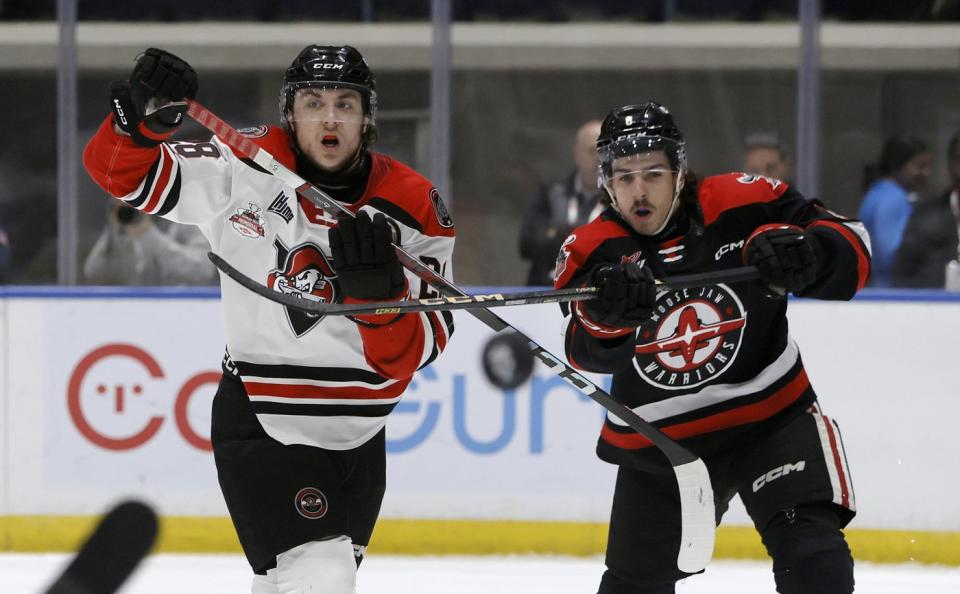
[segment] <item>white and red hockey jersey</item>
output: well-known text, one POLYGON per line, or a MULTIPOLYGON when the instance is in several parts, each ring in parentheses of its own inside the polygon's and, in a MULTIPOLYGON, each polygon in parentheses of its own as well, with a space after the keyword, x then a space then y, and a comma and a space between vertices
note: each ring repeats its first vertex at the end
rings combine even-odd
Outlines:
MULTIPOLYGON (((377 433, 418 369, 428 364, 442 351, 453 331, 452 315, 438 312, 358 317, 360 322, 341 316, 315 316, 266 300, 227 279, 221 283, 228 351, 261 424, 270 436, 285 444, 303 444, 338 450, 356 448, 377 433)), ((336 217, 295 194, 294 190, 215 138, 208 142, 166 142, 152 149, 137 147, 129 137, 115 133, 109 116, 84 150, 84 166, 99 186, 131 207, 174 221, 198 226, 216 252, 244 274, 277 290, 307 299, 330 302, 343 301, 329 249, 328 232, 336 217)), ((454 224, 432 184, 408 167, 384 155, 371 152, 371 170, 363 196, 348 208, 353 211, 381 212, 398 224, 402 247, 451 281, 454 224)), ((296 159, 288 135, 281 128, 261 126, 247 135, 292 170, 296 159)), ((410 299, 434 295, 426 284, 407 271, 410 299)))

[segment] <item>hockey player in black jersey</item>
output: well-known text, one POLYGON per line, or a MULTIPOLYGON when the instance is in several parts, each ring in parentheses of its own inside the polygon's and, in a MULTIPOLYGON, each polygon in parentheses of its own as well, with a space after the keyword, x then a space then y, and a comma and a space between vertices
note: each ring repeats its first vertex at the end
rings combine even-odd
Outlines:
MULTIPOLYGON (((455 227, 431 182, 403 164, 370 149, 376 134, 377 93, 374 77, 362 55, 353 47, 312 45, 304 48, 285 72, 279 98, 281 126, 259 126, 242 132, 288 167, 341 202, 357 217, 337 217, 316 207, 288 185, 218 139, 197 143, 169 141, 198 87, 197 74, 183 59, 153 47, 139 57, 129 80, 112 86, 111 112, 85 150, 83 164, 105 191, 137 210, 199 227, 214 249, 244 273, 275 290, 309 300, 351 303, 429 297, 429 287, 402 267, 390 242, 396 242, 449 280, 455 227)), ((229 282, 221 286, 228 350, 213 407, 211 437, 220 485, 241 544, 254 573, 253 594, 303 593, 354 594, 356 570, 377 521, 385 486, 385 422, 418 369, 432 362, 445 347, 453 329, 450 312, 323 317, 278 305, 229 282)))
MULTIPOLYGON (((869 241, 862 225, 808 200, 779 180, 736 172, 698 180, 688 169, 684 139, 667 108, 652 101, 615 109, 605 118, 598 141, 599 175, 610 205, 599 217, 577 229, 566 239, 558 258, 555 287, 599 286, 599 298, 566 306, 565 351, 571 364, 586 371, 613 374, 611 394, 706 461, 714 488, 718 523, 733 496, 739 494, 773 561, 777 590, 783 594, 848 594, 853 591, 853 561, 841 530, 855 515, 854 495, 837 424, 822 414, 798 350, 787 329, 787 295, 848 301, 865 284, 870 267, 869 241), (757 266, 762 280, 679 290, 657 290, 653 278, 731 268, 747 263, 757 266)), ((675 582, 687 576, 676 568, 681 522, 676 478, 660 453, 613 414, 607 415, 596 450, 602 459, 619 466, 610 523, 605 570, 599 594, 664 594, 674 592, 675 582)))

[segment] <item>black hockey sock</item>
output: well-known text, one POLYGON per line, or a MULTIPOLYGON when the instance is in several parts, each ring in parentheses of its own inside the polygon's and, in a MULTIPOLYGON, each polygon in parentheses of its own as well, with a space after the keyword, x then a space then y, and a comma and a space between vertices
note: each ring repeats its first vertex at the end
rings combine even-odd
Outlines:
POLYGON ((807 594, 813 592, 820 594, 850 594, 854 591, 853 560, 840 527, 840 521, 831 504, 816 504, 784 510, 771 520, 763 532, 763 541, 774 562, 773 566, 777 590, 781 594, 807 594))

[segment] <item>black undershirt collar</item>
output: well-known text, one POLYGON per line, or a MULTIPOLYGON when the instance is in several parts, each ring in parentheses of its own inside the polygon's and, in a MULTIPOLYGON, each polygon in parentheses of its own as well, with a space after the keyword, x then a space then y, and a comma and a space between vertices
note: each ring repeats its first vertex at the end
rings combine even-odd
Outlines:
POLYGON ((336 200, 345 203, 352 204, 361 198, 365 191, 371 170, 372 160, 368 151, 363 148, 348 165, 336 171, 330 171, 322 169, 300 151, 296 150, 296 165, 297 171, 302 177, 322 190, 336 200))

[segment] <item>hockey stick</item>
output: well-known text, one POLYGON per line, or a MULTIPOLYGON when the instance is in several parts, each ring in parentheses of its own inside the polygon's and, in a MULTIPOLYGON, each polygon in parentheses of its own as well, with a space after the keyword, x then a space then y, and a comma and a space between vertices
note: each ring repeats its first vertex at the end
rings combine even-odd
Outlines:
POLYGON ((110 594, 116 592, 133 572, 152 547, 158 532, 157 518, 155 512, 145 504, 135 501, 128 501, 118 505, 108 512, 85 542, 69 565, 44 594, 110 594))
MULTIPOLYGON (((487 308, 466 310, 497 333, 507 330, 523 335, 532 353, 554 373, 612 413, 646 438, 666 456, 672 467, 678 481, 681 511, 681 546, 678 553, 677 566, 682 572, 695 573, 705 568, 712 555, 715 537, 715 508, 712 487, 707 469, 702 460, 651 424, 642 419, 631 409, 613 399, 610 395, 487 308)), ((190 100, 187 114, 207 128, 229 146, 251 158, 253 162, 291 187, 299 194, 323 210, 351 216, 356 216, 345 207, 280 163, 271 155, 197 102, 190 100)), ((443 295, 462 297, 467 295, 452 283, 408 253, 402 247, 394 245, 401 264, 422 280, 434 287, 443 295)))
MULTIPOLYGON (((385 301, 349 304, 312 301, 296 295, 281 293, 257 282, 236 269, 217 254, 209 252, 208 257, 218 269, 247 289, 269 300, 307 312, 319 315, 359 315, 400 314, 418 312, 443 311, 579 301, 594 299, 597 294, 597 287, 586 287, 504 294, 499 293, 440 297, 399 301, 385 301)), ((746 266, 738 268, 695 274, 674 276, 656 281, 658 288, 668 290, 705 286, 721 282, 730 283, 757 278, 756 267, 746 266)))

